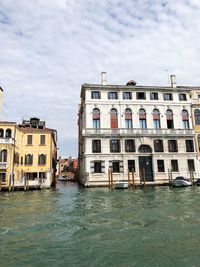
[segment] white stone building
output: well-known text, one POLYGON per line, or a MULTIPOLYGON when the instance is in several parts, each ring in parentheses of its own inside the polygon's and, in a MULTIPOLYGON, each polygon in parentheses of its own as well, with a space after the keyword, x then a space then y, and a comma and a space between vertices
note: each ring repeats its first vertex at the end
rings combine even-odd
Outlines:
POLYGON ((114 180, 128 180, 128 170, 134 169, 136 181, 140 179, 142 169, 145 173, 146 181, 149 183, 159 184, 168 182, 168 175, 169 169, 172 174, 172 178, 181 175, 189 177, 191 168, 194 172, 194 176, 198 176, 198 169, 196 157, 194 138, 194 134, 191 117, 191 104, 190 87, 176 86, 175 76, 171 75, 171 87, 151 86, 137 86, 134 81, 128 82, 126 86, 122 85, 107 85, 106 78, 106 73, 102 73, 102 81, 100 85, 96 84, 83 84, 81 90, 81 103, 79 107, 79 178, 81 183, 86 186, 104 186, 108 185, 108 168, 113 170, 114 180))

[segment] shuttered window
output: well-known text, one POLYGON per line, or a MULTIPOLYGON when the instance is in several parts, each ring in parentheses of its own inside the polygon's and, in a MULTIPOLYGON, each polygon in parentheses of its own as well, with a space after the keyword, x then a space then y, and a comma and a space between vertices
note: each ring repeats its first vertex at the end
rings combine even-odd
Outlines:
POLYGON ((112 110, 111 108, 110 115, 110 120, 111 128, 113 129, 114 128, 118 128, 118 117, 117 110, 113 108, 112 110))

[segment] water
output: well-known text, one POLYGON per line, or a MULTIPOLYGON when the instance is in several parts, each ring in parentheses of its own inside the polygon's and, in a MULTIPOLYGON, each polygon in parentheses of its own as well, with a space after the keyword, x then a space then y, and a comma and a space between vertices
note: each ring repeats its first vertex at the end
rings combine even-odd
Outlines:
POLYGON ((40 191, 22 192, 0 193, 0 266, 60 266, 81 267, 122 266, 151 267, 172 266, 191 267, 200 266, 200 255, 199 251, 200 241, 200 188, 170 189, 166 187, 131 190, 117 191, 110 191, 106 189, 84 189, 73 183, 58 184, 56 189, 40 191))

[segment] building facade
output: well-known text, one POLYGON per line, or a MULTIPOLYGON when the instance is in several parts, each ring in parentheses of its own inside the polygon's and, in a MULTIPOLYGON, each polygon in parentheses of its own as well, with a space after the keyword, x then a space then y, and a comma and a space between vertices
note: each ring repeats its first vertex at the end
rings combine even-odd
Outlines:
POLYGON ((33 186, 50 187, 55 181, 57 154, 57 132, 53 129, 46 128, 45 123, 36 118, 33 118, 28 121, 23 121, 23 124, 18 125, 12 122, 0 122, 0 180, 2 188, 11 187, 19 187, 24 185, 25 181, 27 181, 29 186, 33 186))
POLYGON ((170 174, 174 178, 179 175, 183 175, 189 178, 190 170, 194 170, 194 176, 198 175, 198 164, 196 155, 194 138, 195 136, 191 116, 191 88, 187 87, 181 87, 176 85, 175 76, 171 76, 171 87, 151 86, 137 86, 134 81, 128 82, 126 86, 122 85, 107 85, 106 78, 106 73, 102 73, 102 81, 100 85, 94 84, 83 84, 81 90, 81 103, 79 107, 79 117, 78 121, 79 131, 79 178, 81 183, 86 186, 104 186, 108 185, 108 171, 110 168, 113 172, 114 180, 128 180, 128 170, 134 170, 136 180, 140 180, 142 173, 145 173, 146 181, 150 183, 156 184, 167 183, 170 174))

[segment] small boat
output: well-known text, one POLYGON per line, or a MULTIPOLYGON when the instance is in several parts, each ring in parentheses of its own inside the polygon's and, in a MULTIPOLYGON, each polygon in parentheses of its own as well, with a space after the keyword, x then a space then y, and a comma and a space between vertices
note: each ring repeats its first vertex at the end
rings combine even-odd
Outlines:
POLYGON ((170 181, 169 180, 169 185, 173 187, 184 187, 191 186, 192 184, 191 182, 186 179, 186 178, 182 176, 179 176, 174 179, 170 181))
POLYGON ((115 189, 127 189, 128 187, 128 182, 122 181, 117 181, 114 186, 115 189))

